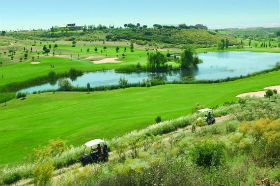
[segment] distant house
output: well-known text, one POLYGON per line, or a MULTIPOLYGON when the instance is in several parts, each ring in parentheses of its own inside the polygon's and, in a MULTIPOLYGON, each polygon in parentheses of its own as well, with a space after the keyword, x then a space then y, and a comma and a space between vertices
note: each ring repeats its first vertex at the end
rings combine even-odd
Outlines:
POLYGON ((67 24, 66 27, 60 27, 60 29, 67 29, 71 31, 77 31, 85 29, 84 28, 84 26, 78 26, 74 23, 70 23, 72 24, 67 24))

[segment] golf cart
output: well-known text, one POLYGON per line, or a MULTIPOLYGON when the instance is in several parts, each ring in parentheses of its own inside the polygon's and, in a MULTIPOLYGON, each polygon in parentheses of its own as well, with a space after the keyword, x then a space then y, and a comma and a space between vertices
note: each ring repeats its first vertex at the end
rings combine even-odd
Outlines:
POLYGON ((80 160, 83 166, 90 164, 102 162, 107 162, 108 160, 109 155, 109 151, 107 146, 103 140, 99 139, 95 139, 95 140, 90 141, 86 143, 85 144, 85 148, 84 152, 87 148, 91 148, 91 151, 89 155, 84 153, 81 157, 80 160))
POLYGON ((198 111, 202 113, 207 113, 209 114, 205 115, 207 124, 210 125, 216 124, 215 123, 216 121, 213 115, 213 113, 212 109, 205 108, 207 109, 202 109, 198 111))

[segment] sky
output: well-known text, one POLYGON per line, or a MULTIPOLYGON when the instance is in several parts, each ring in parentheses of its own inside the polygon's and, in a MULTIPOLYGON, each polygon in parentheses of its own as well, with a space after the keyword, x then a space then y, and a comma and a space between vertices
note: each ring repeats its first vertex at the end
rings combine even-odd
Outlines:
POLYGON ((6 30, 47 29, 54 25, 63 26, 69 23, 75 23, 78 25, 96 25, 100 24, 107 25, 123 26, 124 23, 139 23, 151 26, 156 23, 159 24, 172 25, 184 23, 188 25, 203 24, 211 28, 228 28, 261 27, 271 27, 280 26, 280 0, 0 0, 0 30, 6 30))

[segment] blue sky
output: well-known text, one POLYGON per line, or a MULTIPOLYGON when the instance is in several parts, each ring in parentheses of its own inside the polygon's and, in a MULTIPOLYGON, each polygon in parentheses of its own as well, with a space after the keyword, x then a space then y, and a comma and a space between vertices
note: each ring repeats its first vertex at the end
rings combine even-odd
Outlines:
POLYGON ((76 23, 80 25, 91 24, 95 25, 100 24, 121 26, 125 23, 135 23, 139 22, 143 24, 151 25, 155 23, 162 24, 181 24, 179 23, 194 24, 201 23, 206 25, 211 28, 237 27, 274 26, 280 26, 280 0, 5 0, 1 0, 0 11, 0 30, 10 30, 40 28, 48 28, 54 25, 62 26, 68 23, 76 23))

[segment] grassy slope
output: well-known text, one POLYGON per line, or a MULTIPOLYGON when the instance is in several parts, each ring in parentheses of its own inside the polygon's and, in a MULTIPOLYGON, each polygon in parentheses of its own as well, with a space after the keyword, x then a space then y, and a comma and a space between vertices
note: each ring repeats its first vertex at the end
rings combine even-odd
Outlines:
POLYGON ((4 140, 0 141, 0 163, 8 163, 16 161, 22 161, 22 158, 28 154, 30 150, 40 144, 45 144, 49 139, 62 138, 67 140, 71 144, 77 145, 94 138, 109 138, 122 135, 130 130, 143 128, 153 122, 156 116, 161 116, 165 120, 178 117, 190 113, 194 104, 199 103, 209 107, 224 103, 226 101, 236 100, 235 95, 241 93, 261 89, 266 86, 280 84, 280 71, 249 78, 230 82, 217 84, 169 85, 146 88, 133 88, 122 90, 104 92, 100 92, 88 94, 84 93, 49 93, 28 96, 27 100, 13 100, 7 103, 7 107, 0 107, 0 135, 4 140))
MULTIPOLYGON (((120 64, 103 64, 95 65, 89 60, 82 59, 80 60, 75 59, 75 60, 53 57, 48 57, 42 58, 38 60, 42 63, 38 65, 33 65, 28 62, 19 63, 17 64, 0 67, 0 88, 8 84, 13 83, 19 83, 24 82, 37 77, 47 76, 50 71, 54 71, 57 73, 63 73, 68 71, 72 67, 80 70, 87 71, 93 71, 97 70, 118 68, 119 66, 133 64, 137 64, 138 62, 144 65, 147 59, 145 50, 136 50, 132 54, 128 48, 126 53, 127 57, 123 59, 120 59, 124 62, 120 64), (54 64, 55 68, 54 69, 49 66, 54 64)), ((67 50, 68 55, 72 50, 74 54, 82 48, 83 48, 84 54, 85 55, 93 56, 102 54, 98 53, 92 52, 92 54, 86 52, 87 47, 77 47, 75 48, 71 47, 61 46, 61 48, 67 50)), ((107 52, 108 57, 112 57, 116 55, 115 47, 108 47, 107 52)), ((123 51, 123 47, 120 47, 120 51, 123 51)), ((119 52, 119 54, 120 55, 123 53, 119 52)), ((76 55, 72 57, 76 57, 77 53, 76 55)), ((93 47, 90 48, 93 50, 93 47)), ((101 47, 98 48, 101 49, 101 47)))

